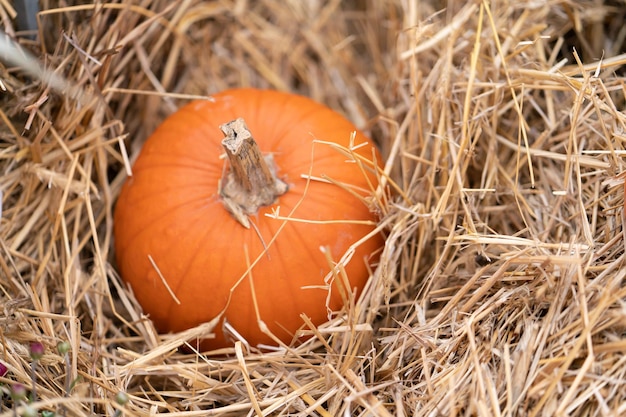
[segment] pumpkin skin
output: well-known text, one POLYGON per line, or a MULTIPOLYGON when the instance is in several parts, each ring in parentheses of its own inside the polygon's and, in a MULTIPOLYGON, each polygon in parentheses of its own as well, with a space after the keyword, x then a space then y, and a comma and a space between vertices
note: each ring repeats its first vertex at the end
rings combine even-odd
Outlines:
MULTIPOLYGON (((260 317, 274 335, 289 344, 303 323, 300 314, 306 314, 316 326, 326 321, 330 310, 340 310, 343 304, 338 284, 327 285, 324 280, 331 269, 321 247, 328 247, 333 260, 337 262, 350 246, 373 230, 374 226, 339 222, 325 224, 287 221, 273 244, 269 244, 285 221, 265 216, 279 208, 280 216, 286 216, 296 207, 293 218, 313 220, 377 220, 364 203, 337 185, 316 181, 307 181, 301 175, 325 176, 342 183, 352 184, 360 195, 366 196, 378 183, 370 169, 366 175, 355 163, 346 162, 348 158, 325 144, 311 144, 316 139, 349 146, 351 134, 356 131, 355 145, 369 141, 350 122, 330 109, 305 97, 268 90, 234 89, 214 95, 215 101, 194 101, 183 107, 164 121, 146 141, 120 194, 114 214, 114 230, 116 259, 121 276, 131 287, 140 304, 160 332, 181 331, 211 320, 220 314, 252 345, 276 343, 259 329, 250 281, 252 280, 260 317), (218 126, 239 117, 243 118, 263 154, 273 154, 278 177, 289 185, 289 190, 268 207, 263 207, 249 219, 257 227, 247 229, 235 220, 220 201, 220 180, 227 166, 221 142, 225 138, 218 126), (180 303, 176 303, 164 283, 163 278, 180 303), (249 275, 246 267, 258 259, 249 275)), ((383 243, 381 236, 377 235, 357 247, 345 270, 352 288, 361 291, 369 276, 369 267, 383 243)), ((202 340, 200 348, 206 350, 231 346, 233 341, 222 333, 222 325, 214 329, 215 337, 202 340)), ((367 144, 354 152, 372 160, 372 144, 367 144)))

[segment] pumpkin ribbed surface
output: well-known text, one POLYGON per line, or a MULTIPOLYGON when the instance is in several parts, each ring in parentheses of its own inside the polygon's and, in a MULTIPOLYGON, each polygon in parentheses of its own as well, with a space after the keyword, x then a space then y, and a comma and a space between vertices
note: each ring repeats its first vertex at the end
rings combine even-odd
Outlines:
MULTIPOLYGON (((164 121, 146 142, 118 199, 114 221, 116 259, 121 276, 129 284, 141 305, 160 331, 180 331, 210 320, 220 314, 252 345, 272 342, 258 327, 255 299, 260 317, 274 334, 288 343, 303 324, 300 314, 307 314, 316 325, 326 321, 329 310, 341 309, 342 298, 335 280, 324 282, 330 269, 327 257, 320 248, 328 248, 332 259, 338 261, 349 247, 372 231, 375 226, 351 224, 355 220, 377 221, 375 217, 357 195, 366 197, 376 185, 375 175, 328 145, 312 142, 316 140, 332 142, 348 147, 355 127, 335 112, 304 97, 267 90, 237 89, 216 94, 213 101, 195 101, 183 107, 164 121), (220 180, 229 168, 222 143, 224 136, 218 126, 238 118, 243 118, 263 154, 273 154, 277 176, 290 188, 271 205, 250 216, 251 228, 245 228, 226 210, 220 196, 220 180), (304 178, 309 174, 314 178, 327 178, 350 186, 350 192, 336 184, 304 178), (276 212, 302 221, 286 221, 266 216, 276 212)), ((383 243, 379 235, 358 246, 345 270, 352 288, 362 289, 369 275, 368 262, 383 243)), ((217 325, 214 338, 204 340, 201 347, 207 349, 228 346, 231 342, 217 325)), ((354 152, 372 160, 372 144, 358 131, 353 144, 369 143, 354 152)))

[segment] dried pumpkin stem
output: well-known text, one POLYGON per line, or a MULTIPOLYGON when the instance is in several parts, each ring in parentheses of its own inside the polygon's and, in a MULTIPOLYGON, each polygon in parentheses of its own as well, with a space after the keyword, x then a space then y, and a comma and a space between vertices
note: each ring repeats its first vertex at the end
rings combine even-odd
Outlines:
POLYGON ((250 227, 249 215, 256 214, 260 207, 273 204, 277 198, 288 190, 288 185, 276 176, 276 169, 272 155, 263 156, 257 144, 242 118, 238 119, 219 126, 226 138, 221 142, 227 155, 231 168, 222 180, 220 194, 227 210, 246 228, 250 227))

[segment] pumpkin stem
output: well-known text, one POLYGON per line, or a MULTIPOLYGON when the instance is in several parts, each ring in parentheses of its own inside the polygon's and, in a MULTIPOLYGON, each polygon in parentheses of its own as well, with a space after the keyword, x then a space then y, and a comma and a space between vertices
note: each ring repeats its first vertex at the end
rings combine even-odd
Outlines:
POLYGON ((273 204, 277 198, 288 190, 288 185, 276 177, 276 168, 271 154, 264 157, 242 118, 238 118, 219 127, 226 137, 222 142, 232 169, 222 178, 220 192, 224 206, 246 229, 250 227, 249 215, 257 213, 260 207, 273 204))

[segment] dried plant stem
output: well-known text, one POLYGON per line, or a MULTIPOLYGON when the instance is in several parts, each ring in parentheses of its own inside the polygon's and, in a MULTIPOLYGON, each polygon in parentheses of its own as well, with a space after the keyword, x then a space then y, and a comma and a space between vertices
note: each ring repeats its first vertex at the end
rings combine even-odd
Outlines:
POLYGON ((248 215, 257 213, 260 207, 273 204, 277 198, 288 190, 287 184, 276 177, 273 159, 271 155, 264 157, 242 118, 238 118, 219 127, 226 136, 222 143, 229 160, 231 169, 221 181, 220 195, 227 210, 246 228, 250 227, 248 215))
POLYGON ((37 360, 33 360, 31 364, 31 369, 32 391, 32 401, 35 402, 37 401, 37 365, 38 361, 37 360))
POLYGON ((64 356, 66 370, 65 383, 65 397, 69 396, 72 381, 71 380, 71 364, 69 354, 66 353, 64 356))

